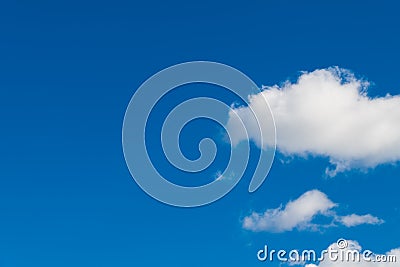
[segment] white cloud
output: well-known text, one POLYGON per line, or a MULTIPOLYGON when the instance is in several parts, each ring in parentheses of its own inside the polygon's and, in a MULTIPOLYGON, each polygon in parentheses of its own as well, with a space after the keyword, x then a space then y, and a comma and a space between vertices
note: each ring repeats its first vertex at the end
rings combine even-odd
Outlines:
POLYGON ((321 227, 330 227, 335 226, 339 223, 347 227, 363 224, 374 224, 383 223, 383 220, 368 214, 362 216, 354 214, 346 216, 338 216, 334 210, 338 205, 330 200, 327 195, 317 190, 312 190, 305 193, 298 198, 292 201, 289 201, 286 205, 282 205, 278 208, 273 209, 269 209, 262 213, 255 212, 244 218, 242 226, 245 229, 257 232, 261 231, 272 232, 281 232, 290 231, 294 229, 300 229, 298 230, 308 229, 315 230, 321 227), (318 215, 322 215, 326 217, 331 218, 332 222, 327 225, 319 225, 311 222, 318 215))
MULTIPOLYGON (((236 128, 238 118, 232 113, 235 112, 245 124, 250 138, 260 147, 274 144, 271 136, 265 134, 260 137, 258 127, 251 110, 255 112, 256 117, 266 119, 262 111, 264 103, 263 97, 267 98, 275 120, 277 135, 277 147, 279 151, 287 155, 312 155, 328 157, 335 169, 327 169, 326 174, 333 176, 337 173, 354 168, 372 168, 385 163, 394 163, 400 160, 400 96, 390 96, 375 98, 368 97, 366 91, 369 85, 367 82, 357 79, 349 71, 337 68, 328 68, 302 74, 295 83, 287 82, 280 86, 264 87, 262 92, 256 95, 250 96, 250 103, 248 107, 241 107, 231 111, 227 128, 231 135, 234 144, 246 139, 246 134, 236 128)), ((270 133, 269 124, 260 124, 262 133, 270 133)))
POLYGON ((293 230, 295 228, 301 226, 305 227, 308 225, 315 215, 325 213, 336 205, 333 202, 329 200, 325 194, 317 190, 313 190, 305 193, 297 199, 286 204, 286 206, 268 210, 261 214, 253 212, 250 216, 246 217, 243 222, 243 227, 246 229, 256 231, 262 231, 281 232, 293 230))
POLYGON ((348 227, 351 227, 363 224, 381 224, 384 222, 383 220, 373 216, 369 214, 365 215, 364 215, 350 214, 352 215, 342 216, 337 219, 344 225, 348 227))
MULTIPOLYGON (((314 264, 306 264, 305 267, 400 267, 400 248, 393 249, 383 254, 379 254, 379 258, 381 255, 390 256, 394 256, 397 262, 389 262, 388 258, 385 262, 378 262, 368 261, 363 258, 363 253, 364 251, 357 241, 347 240, 348 247, 344 249, 343 248, 344 252, 349 251, 358 251, 360 256, 360 261, 344 261, 338 260, 334 261, 330 259, 326 256, 324 260, 319 263, 318 265, 314 264)), ((327 250, 334 249, 340 251, 336 243, 329 245, 327 250)), ((379 259, 375 258, 378 254, 374 253, 371 257, 373 259, 379 259)), ((343 254, 346 255, 346 253, 343 254)))

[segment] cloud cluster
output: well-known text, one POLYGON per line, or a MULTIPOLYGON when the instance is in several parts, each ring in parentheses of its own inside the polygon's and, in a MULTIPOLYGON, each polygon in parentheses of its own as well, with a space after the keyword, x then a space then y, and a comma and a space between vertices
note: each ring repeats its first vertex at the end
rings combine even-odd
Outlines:
POLYGON ((242 228, 256 232, 264 231, 269 232, 281 232, 290 231, 294 229, 302 230, 307 229, 315 230, 321 227, 331 227, 340 224, 349 227, 364 224, 380 224, 384 221, 369 214, 365 215, 358 215, 354 214, 350 215, 342 216, 337 215, 334 209, 338 205, 330 200, 327 195, 317 190, 312 190, 305 193, 298 198, 286 204, 274 209, 269 209, 262 213, 258 213, 254 212, 248 216, 244 218, 242 228), (320 225, 313 223, 313 220, 318 214, 331 219, 331 223, 327 225, 320 225))
MULTIPOLYGON (((306 264, 305 267, 390 267, 400 267, 400 248, 396 248, 389 251, 382 255, 390 256, 394 256, 397 262, 390 262, 388 259, 386 262, 382 262, 372 261, 373 260, 376 259, 377 254, 370 255, 371 261, 365 260, 361 255, 360 257, 360 261, 333 261, 327 257, 317 265, 315 264, 306 264)), ((348 246, 344 251, 357 251, 362 255, 362 248, 357 241, 347 240, 348 246)), ((337 244, 335 243, 329 246, 327 250, 332 249, 338 250, 337 244)))
MULTIPOLYGON (((333 176, 340 172, 354 168, 359 169, 372 168, 385 163, 394 163, 400 160, 400 96, 390 96, 371 98, 367 95, 368 83, 355 77, 351 72, 338 68, 327 68, 303 73, 294 84, 288 81, 281 86, 263 87, 263 91, 256 95, 250 96, 250 103, 248 107, 240 107, 231 112, 226 126, 230 133, 234 133, 232 136, 234 145, 247 138, 246 134, 237 129, 238 117, 232 113, 236 113, 245 124, 250 138, 260 147, 272 145, 274 140, 266 134, 259 135, 260 130, 254 118, 263 118, 267 116, 262 112, 264 103, 263 98, 267 98, 275 120, 277 135, 277 148, 282 154, 303 156, 310 155, 328 157, 334 168, 325 170, 328 175, 333 176), (255 117, 251 111, 255 111, 255 117)), ((261 134, 270 132, 269 123, 261 124, 261 134)))

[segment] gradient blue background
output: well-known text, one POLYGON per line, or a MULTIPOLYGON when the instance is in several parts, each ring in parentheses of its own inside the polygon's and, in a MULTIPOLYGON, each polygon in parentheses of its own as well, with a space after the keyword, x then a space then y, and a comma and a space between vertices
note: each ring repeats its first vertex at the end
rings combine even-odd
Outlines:
MULTIPOLYGON (((260 85, 270 85, 297 77, 298 72, 337 65, 349 69, 373 82, 369 95, 400 94, 399 53, 400 4, 388 1, 255 1, 251 3, 230 1, 3 1, 0 5, 0 156, 0 266, 259 266, 267 264, 257 262, 256 253, 266 243, 276 248, 306 248, 323 249, 341 237, 358 240, 364 247, 380 253, 399 246, 400 216, 398 191, 400 170, 395 166, 383 166, 366 173, 353 172, 340 175, 334 179, 325 179, 322 174, 327 164, 327 159, 295 159, 289 164, 282 164, 278 157, 268 178, 260 190, 253 194, 247 192, 249 177, 245 177, 229 195, 214 204, 194 209, 175 208, 160 203, 147 196, 133 181, 124 162, 121 144, 121 129, 125 109, 132 95, 142 82, 158 71, 173 64, 195 60, 217 61, 238 68, 260 85), (363 226, 348 229, 339 227, 320 232, 291 232, 282 234, 252 233, 241 229, 241 219, 252 211, 274 208, 314 188, 324 191, 334 202, 346 204, 340 207, 346 213, 371 213, 386 220, 382 226, 363 226)), ((200 122, 187 132, 191 136, 204 128, 200 122)), ((218 129, 210 127, 209 136, 218 135, 218 129)), ((186 97, 179 94, 172 101, 186 97)), ((190 157, 191 151, 189 142, 187 152, 190 157)))

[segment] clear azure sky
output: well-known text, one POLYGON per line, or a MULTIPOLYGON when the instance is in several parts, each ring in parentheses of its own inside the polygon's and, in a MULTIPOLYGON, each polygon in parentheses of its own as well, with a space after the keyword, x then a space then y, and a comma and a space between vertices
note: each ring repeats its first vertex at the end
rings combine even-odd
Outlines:
MULTIPOLYGON (((259 190, 252 194, 247 193, 250 177, 248 172, 234 190, 221 200, 200 208, 187 209, 168 206, 149 197, 135 183, 126 166, 122 151, 121 130, 125 110, 134 92, 147 78, 166 67, 187 61, 206 60, 228 64, 247 74, 258 85, 273 85, 298 78, 300 72, 336 66, 350 70, 360 77, 371 82, 368 94, 372 97, 400 94, 399 61, 400 34, 399 3, 395 1, 121 1, 21 1, 3 1, 0 5, 0 112, 1 116, 0 147, 0 266, 14 266, 88 266, 143 267, 148 266, 195 267, 216 266, 247 267, 280 264, 257 262, 256 252, 266 244, 281 249, 325 249, 339 238, 355 239, 364 247, 381 254, 400 246, 399 167, 395 164, 382 165, 367 171, 350 170, 329 179, 323 174, 329 159, 322 157, 295 157, 288 159, 278 153, 269 176, 259 190), (386 221, 379 225, 337 226, 315 231, 298 229, 278 233, 249 231, 243 227, 243 220, 253 212, 275 209, 313 189, 321 191, 339 205, 336 210, 341 214, 371 214, 386 221)), ((190 159, 198 157, 197 141, 206 136, 215 138, 222 151, 212 168, 194 179, 170 168, 160 153, 157 130, 168 109, 185 99, 201 95, 213 96, 232 103, 233 97, 210 86, 195 85, 179 89, 165 98, 158 108, 160 114, 152 116, 154 129, 149 137, 152 155, 172 181, 187 185, 209 182, 217 170, 226 163, 226 144, 220 139, 221 129, 211 122, 196 121, 182 133, 182 149, 190 159)), ((327 218, 315 218, 322 222, 327 218)))

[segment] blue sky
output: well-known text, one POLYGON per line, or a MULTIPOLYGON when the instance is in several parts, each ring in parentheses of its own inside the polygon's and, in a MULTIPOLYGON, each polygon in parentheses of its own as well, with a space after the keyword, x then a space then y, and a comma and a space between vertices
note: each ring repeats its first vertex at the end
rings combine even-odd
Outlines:
MULTIPOLYGON (((258 85, 271 85, 297 79, 300 72, 335 66, 351 70, 359 77, 373 82, 367 92, 371 97, 400 94, 400 82, 397 65, 400 60, 398 5, 395 1, 324 2, 318 1, 256 1, 252 3, 225 1, 180 2, 84 1, 15 1, 0 4, 0 111, 1 115, 0 214, 0 266, 261 266, 267 264, 256 261, 256 252, 266 244, 282 249, 303 248, 324 249, 341 237, 357 241, 364 247, 381 254, 400 246, 400 212, 398 192, 400 170, 396 164, 383 164, 367 171, 349 170, 330 178, 323 175, 329 163, 326 157, 293 157, 288 164, 281 161, 286 158, 278 153, 269 176, 259 190, 250 195, 247 190, 251 174, 246 174, 235 189, 223 199, 204 207, 188 209, 173 207, 158 202, 144 193, 133 180, 126 166, 121 146, 121 131, 125 110, 136 89, 150 76, 168 66, 192 60, 210 60, 230 65, 244 72, 258 85), (336 209, 337 214, 371 214, 386 221, 379 225, 362 225, 350 228, 340 225, 319 231, 293 229, 282 233, 254 232, 242 228, 243 219, 253 211, 258 212, 276 208, 312 189, 318 189, 339 205, 336 209)), ((189 158, 198 156, 196 141, 207 135, 215 138, 222 152, 212 168, 192 182, 185 174, 166 167, 165 172, 173 182, 190 185, 209 182, 215 172, 225 164, 226 144, 220 138, 221 128, 209 122, 197 121, 182 133, 182 148, 189 158)), ((160 105, 160 115, 154 117, 154 140, 157 140, 157 127, 168 108, 184 99, 199 95, 215 96, 229 103, 235 101, 230 94, 214 90, 211 86, 191 85, 189 90, 172 93, 160 105)), ((161 166, 167 165, 154 143, 151 152, 161 166)), ((251 147, 257 153, 257 145, 251 147)))

